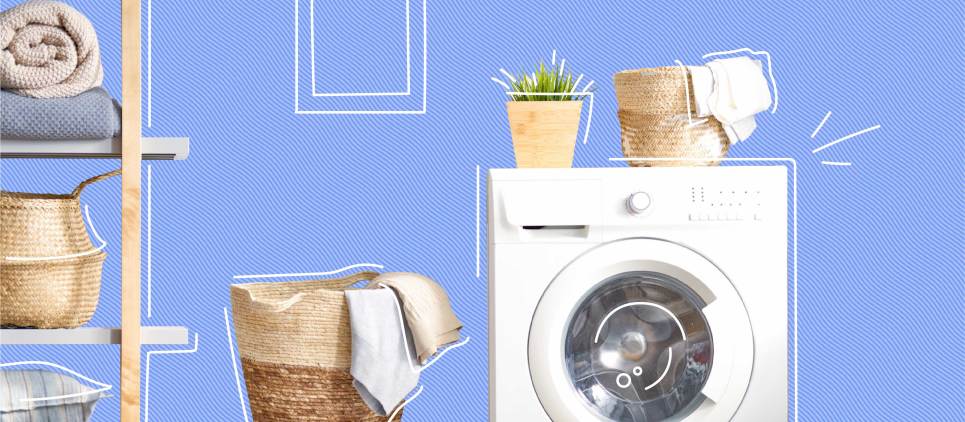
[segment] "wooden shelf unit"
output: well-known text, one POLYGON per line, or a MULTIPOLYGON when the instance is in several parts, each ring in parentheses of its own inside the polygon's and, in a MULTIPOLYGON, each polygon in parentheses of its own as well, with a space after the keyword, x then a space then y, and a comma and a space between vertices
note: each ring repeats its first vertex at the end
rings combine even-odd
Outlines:
POLYGON ((141 167, 142 160, 141 127, 141 0, 121 0, 122 99, 124 99, 121 120, 121 166, 122 170, 121 207, 122 230, 121 237, 121 295, 120 422, 140 422, 140 412, 141 306, 141 167))
POLYGON ((118 138, 89 141, 35 141, 0 139, 0 158, 119 158, 121 162, 121 327, 88 327, 60 330, 14 329, 0 329, 0 345, 56 344, 120 344, 120 422, 140 422, 140 365, 142 344, 188 344, 188 329, 184 327, 141 327, 141 160, 184 160, 188 155, 189 143, 187 138, 158 138, 142 137, 141 116, 141 0, 121 0, 122 87, 121 134, 118 138))

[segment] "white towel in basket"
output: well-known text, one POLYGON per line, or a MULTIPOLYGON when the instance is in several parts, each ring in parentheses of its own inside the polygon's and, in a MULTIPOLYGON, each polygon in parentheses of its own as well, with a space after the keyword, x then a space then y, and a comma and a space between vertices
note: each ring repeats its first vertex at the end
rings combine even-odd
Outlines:
POLYGON ((756 128, 755 114, 768 109, 772 101, 767 80, 763 73, 761 62, 747 57, 735 57, 710 61, 704 66, 690 66, 698 117, 714 116, 722 124, 729 139, 732 144, 747 139, 756 128))

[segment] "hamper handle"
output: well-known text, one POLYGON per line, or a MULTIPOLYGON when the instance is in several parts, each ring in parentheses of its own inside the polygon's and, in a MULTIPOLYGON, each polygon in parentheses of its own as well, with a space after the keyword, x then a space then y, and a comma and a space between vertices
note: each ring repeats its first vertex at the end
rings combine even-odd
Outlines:
MULTIPOLYGON (((688 124, 693 126, 693 117, 694 113, 691 106, 691 100, 692 96, 691 92, 692 76, 690 71, 679 59, 674 61, 679 67, 684 78, 685 96, 686 96, 685 100, 687 108, 688 118, 688 124)), ((697 96, 693 95, 695 102, 697 96)))
POLYGON ((320 284, 323 284, 330 288, 346 288, 364 280, 371 280, 381 275, 377 272, 371 271, 364 271, 358 273, 352 274, 342 278, 319 280, 320 284))
MULTIPOLYGON (((304 293, 297 293, 288 299, 277 302, 267 302, 255 299, 250 290, 247 290, 247 297, 252 307, 264 312, 270 312, 274 313, 283 312, 302 301, 306 294, 304 293)), ((367 271, 354 274, 341 278, 319 280, 315 281, 321 288, 336 289, 345 288, 364 280, 372 280, 380 274, 376 272, 367 271)))
POLYGON ((119 169, 113 171, 92 177, 82 182, 71 192, 70 196, 76 199, 80 195, 83 189, 92 184, 97 182, 102 181, 121 174, 121 170, 119 169))

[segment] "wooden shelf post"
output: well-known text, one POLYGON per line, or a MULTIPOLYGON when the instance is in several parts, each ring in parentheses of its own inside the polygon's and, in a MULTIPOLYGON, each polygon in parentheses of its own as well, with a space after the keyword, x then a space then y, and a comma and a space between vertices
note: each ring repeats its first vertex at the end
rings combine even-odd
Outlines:
POLYGON ((141 21, 140 0, 122 0, 122 121, 121 163, 122 167, 122 199, 121 306, 121 347, 120 380, 121 384, 120 413, 121 422, 138 422, 140 418, 140 340, 141 230, 141 81, 141 21))

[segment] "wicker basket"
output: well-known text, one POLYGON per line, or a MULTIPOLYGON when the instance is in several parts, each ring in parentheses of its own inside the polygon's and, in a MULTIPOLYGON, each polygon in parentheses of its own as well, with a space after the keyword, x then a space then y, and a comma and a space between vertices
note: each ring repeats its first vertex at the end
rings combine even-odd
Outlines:
POLYGON ((374 279, 378 273, 362 272, 344 278, 297 282, 236 284, 231 286, 234 325, 253 418, 255 422, 307 421, 316 422, 353 421, 374 422, 388 419, 372 412, 359 396, 350 373, 352 352, 349 312, 343 291, 359 281, 374 279))
POLYGON ((695 117, 696 106, 693 94, 692 77, 685 67, 661 67, 646 69, 629 70, 616 73, 614 79, 622 137, 622 147, 625 158, 688 158, 688 160, 633 160, 629 163, 634 166, 674 166, 717 165, 720 158, 725 156, 730 146, 725 131, 719 122, 711 116, 704 118, 695 117))
POLYGON ((79 197, 83 189, 91 184, 121 174, 119 170, 86 179, 72 193, 65 195, 12 192, 0 191, 0 299, 0 326, 48 328, 74 328, 88 322, 94 314, 99 297, 102 266, 107 254, 92 245, 84 224, 79 202, 79 197))

